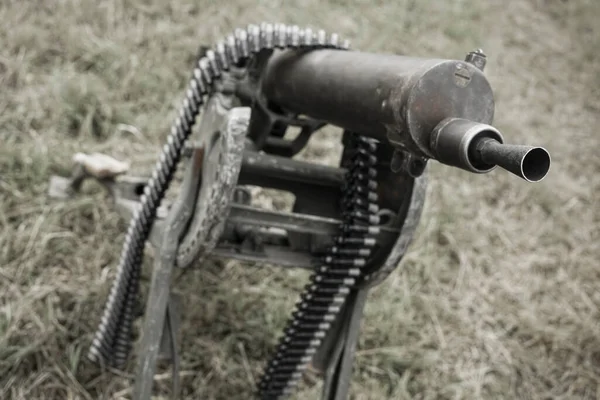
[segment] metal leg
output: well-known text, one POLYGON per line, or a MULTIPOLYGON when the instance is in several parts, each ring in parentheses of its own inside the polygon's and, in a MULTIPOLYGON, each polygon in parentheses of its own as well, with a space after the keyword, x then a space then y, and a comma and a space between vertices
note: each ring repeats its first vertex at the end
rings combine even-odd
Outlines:
POLYGON ((163 246, 160 256, 156 258, 154 271, 150 288, 142 333, 141 350, 139 356, 139 364, 133 394, 133 399, 138 400, 148 400, 151 398, 153 379, 166 317, 169 299, 171 277, 175 259, 177 247, 170 251, 165 251, 167 246, 163 246))
POLYGON ((142 332, 141 349, 139 353, 139 361, 133 393, 133 400, 151 400, 152 387, 156 364, 163 342, 168 340, 173 364, 173 397, 177 398, 179 387, 179 361, 176 340, 176 327, 178 326, 176 306, 170 293, 171 278, 177 254, 179 237, 185 226, 185 218, 172 221, 172 215, 178 216, 179 209, 174 209, 169 216, 170 224, 166 228, 163 234, 163 244, 155 261, 155 266, 150 287, 142 332))
POLYGON ((329 361, 329 365, 325 373, 322 400, 346 400, 348 396, 349 386, 351 378, 353 361, 362 318, 368 292, 368 288, 366 287, 351 292, 346 300, 345 309, 341 316, 342 327, 338 335, 336 335, 338 340, 332 353, 329 361))
POLYGON ((177 316, 176 304, 172 295, 168 303, 167 309, 167 313, 163 335, 168 337, 168 340, 170 348, 170 357, 172 364, 172 399, 178 399, 180 394, 179 367, 179 361, 178 346, 176 338, 176 334, 178 330, 179 324, 177 316))
POLYGON ((169 297, 166 314, 158 357, 171 363, 172 367, 172 398, 176 399, 179 395, 179 359, 177 337, 180 325, 179 310, 181 305, 180 298, 175 293, 171 293, 169 297))
MULTIPOLYGON (((155 262, 145 315, 145 320, 143 326, 138 368, 133 393, 133 400, 149 400, 151 396, 153 379, 157 360, 161 346, 163 331, 169 331, 172 339, 172 350, 176 356, 174 331, 174 310, 169 311, 170 288, 172 272, 175 266, 179 243, 193 213, 199 183, 198 169, 188 168, 185 175, 182 189, 179 194, 178 199, 170 210, 161 233, 162 239, 155 262)), ((193 157, 203 158, 203 152, 198 150, 193 157)), ((178 376, 174 381, 174 388, 178 387, 178 376)), ((177 356, 173 367, 177 368, 177 356)))
POLYGON ((161 341, 161 345, 159 353, 159 358, 164 359, 168 361, 172 361, 176 355, 174 351, 174 344, 176 341, 176 334, 178 331, 180 324, 180 318, 179 311, 181 307, 181 297, 174 293, 170 293, 166 319, 161 341))

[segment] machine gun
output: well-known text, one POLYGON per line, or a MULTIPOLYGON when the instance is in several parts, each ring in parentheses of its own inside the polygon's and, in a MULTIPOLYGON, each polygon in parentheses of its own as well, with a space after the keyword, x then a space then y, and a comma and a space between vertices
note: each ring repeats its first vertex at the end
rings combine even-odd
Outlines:
POLYGON ((75 172, 71 178, 52 177, 51 196, 67 196, 77 191, 86 177, 96 177, 112 194, 116 204, 131 220, 111 293, 88 355, 92 361, 121 368, 128 357, 144 247, 147 240, 157 249, 146 308, 133 398, 149 400, 160 343, 168 343, 176 372, 177 361, 174 331, 177 311, 169 292, 173 268, 189 268, 212 256, 311 269, 311 276, 258 385, 258 395, 264 399, 282 398, 292 392, 309 363, 324 372, 323 399, 346 399, 360 321, 368 290, 386 278, 399 265, 418 225, 425 197, 427 164, 430 159, 475 173, 486 173, 499 166, 529 182, 541 181, 550 167, 550 156, 544 148, 505 144, 502 134, 493 126, 494 94, 483 72, 487 58, 480 49, 469 53, 465 60, 427 59, 352 51, 337 35, 275 23, 239 29, 213 48, 204 51, 194 68, 183 104, 151 177, 126 177, 127 166, 103 155, 77 155, 75 172), (329 124, 344 128, 340 139, 343 150, 339 166, 318 165, 295 158, 316 131, 329 124), (295 195, 291 213, 254 208, 248 185, 289 191, 295 195), (160 204, 182 158, 186 168, 177 199, 171 204, 160 204), (285 136, 291 127, 301 131, 293 140, 285 136), (201 110, 199 129, 192 129, 201 110))

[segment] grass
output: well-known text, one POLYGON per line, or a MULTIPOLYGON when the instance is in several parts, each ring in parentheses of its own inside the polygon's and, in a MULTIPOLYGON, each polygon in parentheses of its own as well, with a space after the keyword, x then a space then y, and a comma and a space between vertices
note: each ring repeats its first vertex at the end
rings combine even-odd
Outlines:
MULTIPOLYGON (((600 108, 600 60, 598 54, 600 5, 596 1, 518 0, 510 3, 465 1, 302 1, 292 6, 276 0, 221 2, 91 0, 5 0, 0 3, 0 315, 0 399, 119 399, 129 397, 132 362, 126 373, 101 373, 84 358, 108 291, 127 222, 119 219, 96 186, 86 185, 87 194, 64 203, 51 202, 45 195, 50 174, 67 174, 74 151, 101 151, 132 162, 137 171, 147 171, 165 138, 199 46, 212 43, 236 27, 265 20, 304 24, 336 31, 351 39, 354 48, 427 57, 462 58, 467 51, 481 46, 489 56, 486 73, 496 91, 496 124, 510 141, 545 145, 554 160, 549 176, 540 184, 527 184, 499 170, 482 177, 432 164, 430 193, 419 233, 401 267, 370 295, 359 344, 351 390, 355 399, 560 399, 600 397, 600 292, 597 288, 600 253, 600 138, 595 134, 600 108)), ((232 261, 204 265, 177 285, 177 292, 185 296, 182 333, 182 382, 186 398, 248 398, 292 307, 307 274, 268 267, 244 268, 232 261)), ((334 147, 327 135, 312 144, 307 157, 321 157, 334 147)), ((167 394, 170 381, 168 370, 160 371, 154 392, 167 394)), ((320 384, 305 384, 295 398, 316 398, 320 389, 320 384)))

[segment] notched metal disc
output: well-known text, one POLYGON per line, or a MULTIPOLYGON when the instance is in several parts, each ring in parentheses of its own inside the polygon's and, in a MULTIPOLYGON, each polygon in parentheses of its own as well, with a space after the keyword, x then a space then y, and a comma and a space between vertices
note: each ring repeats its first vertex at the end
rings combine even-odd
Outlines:
POLYGON ((214 249, 223 231, 237 183, 241 166, 246 134, 250 116, 250 108, 235 108, 229 111, 220 130, 216 133, 216 137, 204 160, 203 166, 202 181, 189 229, 180 244, 177 260, 178 267, 185 267, 202 260, 214 249))

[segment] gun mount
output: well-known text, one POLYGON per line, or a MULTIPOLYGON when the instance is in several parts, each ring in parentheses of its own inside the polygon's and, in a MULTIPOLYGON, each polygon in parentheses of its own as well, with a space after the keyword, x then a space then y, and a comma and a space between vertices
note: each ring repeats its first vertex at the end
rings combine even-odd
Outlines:
POLYGON ((358 328, 368 290, 388 276, 398 266, 411 241, 419 221, 425 198, 427 159, 431 159, 476 173, 488 172, 498 165, 530 182, 542 180, 548 170, 551 158, 543 148, 506 145, 500 132, 491 125, 495 109, 492 90, 482 71, 486 61, 481 50, 469 53, 465 61, 416 58, 349 51, 337 35, 293 26, 264 24, 237 31, 201 55, 190 80, 183 104, 151 177, 126 176, 127 165, 101 155, 78 155, 72 179, 52 177, 50 195, 65 198, 79 190, 85 177, 97 178, 109 191, 121 211, 131 219, 114 284, 88 356, 89 360, 122 368, 130 351, 133 308, 137 297, 144 244, 147 240, 158 250, 148 296, 134 392, 135 400, 149 400, 160 342, 173 359, 175 395, 177 391, 176 309, 169 289, 172 269, 199 266, 209 255, 311 269, 312 275, 257 388, 263 399, 279 399, 292 391, 309 363, 325 372, 324 399, 346 399, 358 328), (312 134, 329 123, 341 127, 342 155, 339 166, 323 166, 292 158, 308 144, 312 134), (284 190, 295 195, 291 213, 253 208, 247 185, 284 190), (177 199, 171 204, 161 204, 180 160, 187 165, 177 199), (300 133, 290 141, 285 134, 289 127, 300 127, 300 133), (203 115, 198 129, 192 130, 200 109, 203 115))

